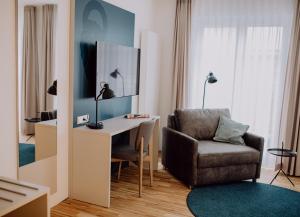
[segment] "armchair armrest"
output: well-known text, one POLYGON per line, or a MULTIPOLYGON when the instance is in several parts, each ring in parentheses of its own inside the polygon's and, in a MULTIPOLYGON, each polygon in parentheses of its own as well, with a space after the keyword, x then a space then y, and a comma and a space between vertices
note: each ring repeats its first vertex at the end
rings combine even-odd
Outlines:
POLYGON ((163 139, 162 144, 163 148, 162 153, 162 162, 165 167, 176 177, 182 181, 186 184, 190 186, 196 185, 197 177, 197 167, 198 145, 198 141, 195 139, 187 135, 177 131, 170 128, 164 127, 163 130, 163 139))
POLYGON ((260 176, 261 167, 263 155, 264 147, 264 138, 250 133, 246 133, 243 137, 244 140, 246 145, 251 147, 259 151, 260 153, 260 157, 259 162, 256 173, 256 178, 259 178, 260 176))

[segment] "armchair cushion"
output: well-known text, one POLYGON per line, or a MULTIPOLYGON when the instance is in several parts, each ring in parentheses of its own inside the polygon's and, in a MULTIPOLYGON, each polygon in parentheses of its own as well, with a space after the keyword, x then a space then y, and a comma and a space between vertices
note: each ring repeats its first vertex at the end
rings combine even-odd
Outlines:
POLYGON ((213 139, 213 140, 221 142, 226 142, 234 144, 241 144, 239 145, 245 144, 245 143, 242 137, 247 131, 250 128, 248 127, 250 126, 239 123, 228 118, 223 116, 220 117, 220 118, 218 127, 214 138, 213 139))
POLYGON ((214 136, 218 126, 219 120, 221 115, 230 118, 230 113, 228 109, 187 109, 183 110, 175 110, 175 121, 179 131, 192 137, 198 140, 212 140, 214 136))
POLYGON ((227 143, 218 142, 203 140, 198 142, 198 167, 204 168, 219 167, 247 164, 256 164, 260 162, 260 152, 257 150, 251 147, 243 145, 235 145, 227 143))

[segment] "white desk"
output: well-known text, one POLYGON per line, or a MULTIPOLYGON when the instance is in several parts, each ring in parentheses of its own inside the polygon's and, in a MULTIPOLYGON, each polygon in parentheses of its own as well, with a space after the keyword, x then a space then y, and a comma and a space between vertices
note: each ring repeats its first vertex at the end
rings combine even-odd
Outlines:
POLYGON ((35 160, 37 161, 51 157, 56 156, 57 154, 57 120, 55 119, 51 120, 39 122, 35 124, 35 160))
POLYGON ((73 129, 72 178, 71 198, 94 204, 106 207, 110 207, 110 196, 111 174, 111 156, 112 136, 131 130, 131 139, 133 139, 137 128, 141 123, 149 120, 155 118, 156 122, 151 141, 153 145, 153 167, 156 171, 158 167, 159 128, 159 116, 154 116, 150 118, 132 119, 126 119, 123 117, 114 118, 103 121, 104 129, 100 130, 92 130, 86 127, 81 127, 73 129))
POLYGON ((48 188, 30 184, 1 177, 0 178, 0 216, 9 217, 21 217, 25 216, 36 217, 50 217, 50 210, 48 206, 48 188))

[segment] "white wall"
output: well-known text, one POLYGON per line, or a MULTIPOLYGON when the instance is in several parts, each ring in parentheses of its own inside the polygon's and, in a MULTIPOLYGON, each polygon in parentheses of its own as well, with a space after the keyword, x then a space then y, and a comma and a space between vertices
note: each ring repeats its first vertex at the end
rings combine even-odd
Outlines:
POLYGON ((143 31, 141 41, 141 50, 142 50, 140 59, 140 85, 139 96, 139 112, 148 114, 159 115, 160 111, 159 109, 160 83, 160 41, 157 33, 149 31, 143 31))
POLYGON ((17 155, 17 62, 16 51, 17 47, 16 30, 16 5, 14 0, 1 0, 0 3, 0 53, 0 99, 1 103, 0 110, 0 123, 1 121, 0 130, 0 176, 4 176, 12 178, 17 178, 17 166, 18 162, 17 155))

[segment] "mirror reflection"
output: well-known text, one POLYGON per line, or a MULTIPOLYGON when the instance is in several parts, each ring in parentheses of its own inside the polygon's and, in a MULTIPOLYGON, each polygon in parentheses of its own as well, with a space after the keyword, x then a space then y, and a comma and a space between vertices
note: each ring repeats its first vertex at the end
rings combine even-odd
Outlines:
POLYGON ((127 96, 138 95, 139 86, 139 73, 140 53, 139 49, 98 41, 96 44, 96 54, 97 58, 96 65, 97 70, 96 71, 96 98, 104 88, 113 92, 113 95, 111 92, 108 97, 103 92, 103 96, 99 99, 108 99, 114 97, 123 97, 127 96))
POLYGON ((57 150, 57 97, 58 93, 57 88, 57 73, 55 69, 55 41, 56 5, 51 4, 33 5, 28 5, 29 0, 19 0, 18 13, 19 55, 19 67, 18 72, 19 94, 19 176, 20 180, 26 181, 51 187, 49 192, 53 193, 56 192, 57 150))

